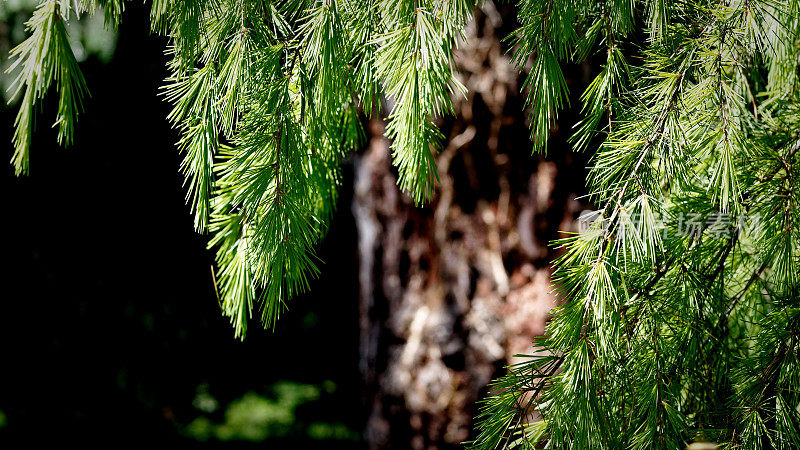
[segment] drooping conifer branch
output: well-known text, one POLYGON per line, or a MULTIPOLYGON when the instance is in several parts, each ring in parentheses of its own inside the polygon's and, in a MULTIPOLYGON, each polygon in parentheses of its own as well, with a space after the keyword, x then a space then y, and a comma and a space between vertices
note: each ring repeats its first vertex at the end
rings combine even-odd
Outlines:
MULTIPOLYGON (((578 150, 594 152, 589 173, 589 198, 600 207, 592 224, 556 243, 563 253, 555 263, 554 289, 561 302, 535 352, 496 383, 482 410, 475 448, 682 448, 699 434, 733 448, 800 448, 800 303, 800 206, 798 136, 800 125, 800 3, 781 0, 682 1, 660 0, 606 1, 518 0, 519 29, 511 33, 512 61, 527 73, 524 81, 534 149, 545 149, 559 111, 568 105, 570 90, 561 65, 586 62, 598 56, 603 65, 580 97, 582 116, 570 140, 578 150)), ((385 114, 399 184, 418 204, 432 197, 437 179, 435 157, 442 139, 435 121, 452 110, 451 97, 464 91, 454 74, 453 53, 475 6, 471 0, 154 0, 151 9, 152 29, 169 37, 170 72, 164 92, 173 109, 168 118, 180 133, 178 145, 196 230, 210 233, 209 246, 216 251, 222 312, 231 319, 236 335, 243 338, 254 309, 260 309, 263 325, 273 327, 289 299, 306 290, 318 272, 314 248, 325 233, 336 201, 341 161, 362 142, 361 114, 385 114)), ((15 95, 21 98, 14 139, 16 173, 27 173, 36 106, 51 86, 57 90, 59 142, 69 144, 87 91, 66 35, 65 22, 97 6, 105 7, 108 26, 115 26, 124 11, 122 0, 44 0, 28 23, 29 38, 12 51, 15 95)))

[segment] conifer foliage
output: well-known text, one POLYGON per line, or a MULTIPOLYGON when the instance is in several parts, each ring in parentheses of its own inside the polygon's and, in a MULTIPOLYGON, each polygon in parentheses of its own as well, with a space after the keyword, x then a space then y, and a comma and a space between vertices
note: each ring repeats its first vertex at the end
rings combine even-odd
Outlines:
POLYGON ((535 351, 494 384, 494 391, 482 406, 475 448, 583 448, 681 449, 695 440, 716 442, 735 449, 800 448, 800 235, 800 196, 797 185, 800 168, 800 128, 798 74, 800 5, 795 1, 611 1, 589 2, 522 0, 517 48, 533 55, 528 85, 534 141, 545 133, 553 113, 564 101, 566 90, 557 62, 604 56, 606 62, 581 97, 583 117, 571 138, 577 148, 594 150, 588 181, 591 201, 599 208, 591 217, 584 217, 585 230, 556 242, 562 253, 554 267, 554 287, 560 303, 535 351))
MULTIPOLYGON (((308 288, 308 282, 318 271, 313 247, 324 234, 337 196, 341 160, 363 142, 362 116, 380 113, 385 97, 393 101, 387 134, 393 139, 392 149, 401 187, 419 203, 431 197, 436 177, 434 158, 442 137, 432 120, 451 111, 451 93, 463 89, 453 77, 453 49, 474 6, 469 0, 443 1, 372 1, 154 0, 151 15, 153 30, 169 36, 170 74, 162 92, 173 107, 168 119, 182 134, 177 146, 184 156, 182 166, 197 231, 210 233, 210 246, 216 250, 217 277, 224 313, 230 317, 237 336, 244 337, 251 312, 259 309, 264 326, 272 327, 288 299, 308 288)), ((13 160, 17 174, 28 174, 35 106, 54 81, 60 99, 57 122, 60 143, 70 144, 75 120, 88 91, 66 38, 64 22, 105 5, 108 24, 115 27, 125 6, 122 0, 77 3, 72 0, 49 0, 42 2, 27 25, 31 36, 11 53, 20 68, 14 88, 23 96, 14 139, 16 150, 13 160)))
MULTIPOLYGON (((556 242, 562 253, 554 268, 554 289, 561 301, 535 351, 500 379, 482 406, 474 448, 682 448, 694 440, 712 440, 732 448, 800 448, 800 193, 797 176, 800 169, 800 3, 796 0, 518 0, 518 29, 509 37, 518 69, 527 71, 525 86, 533 147, 545 150, 553 122, 568 100, 568 86, 560 64, 601 58, 605 62, 581 97, 583 117, 571 139, 576 149, 594 152, 589 174, 590 199, 598 208, 580 232, 556 242)), ((153 0, 152 29, 169 37, 170 73, 162 93, 173 106, 169 119, 182 134, 178 143, 197 231, 208 232, 216 254, 221 302, 239 337, 244 335, 251 312, 260 311, 264 326, 273 326, 289 298, 305 290, 318 271, 313 248, 325 232, 337 194, 342 159, 362 143, 362 115, 385 114, 400 186, 419 203, 431 198, 437 177, 434 156, 443 138, 433 120, 451 111, 451 96, 464 91, 454 75, 453 52, 475 5, 471 0, 153 0)), ((36 102, 54 85, 59 99, 56 123, 60 143, 69 144, 87 89, 66 37, 64 22, 102 5, 110 27, 122 17, 123 0, 44 0, 27 25, 31 36, 12 52, 21 107, 16 123, 14 164, 19 175, 28 172, 36 102)))

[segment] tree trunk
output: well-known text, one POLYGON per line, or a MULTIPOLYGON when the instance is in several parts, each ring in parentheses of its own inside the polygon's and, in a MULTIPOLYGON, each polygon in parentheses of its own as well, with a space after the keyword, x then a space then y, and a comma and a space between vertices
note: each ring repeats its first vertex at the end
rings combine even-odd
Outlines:
MULTIPOLYGON (((490 1, 485 3, 468 29, 466 41, 459 46, 456 61, 462 82, 468 89, 466 96, 455 95, 455 117, 442 120, 441 127, 448 139, 437 159, 440 181, 434 201, 418 208, 397 187, 388 141, 382 137, 384 129, 380 121, 370 122, 370 141, 367 150, 356 159, 353 209, 358 231, 360 266, 360 367, 365 382, 364 397, 370 411, 367 426, 367 440, 371 449, 451 449, 469 438, 477 400, 486 393, 486 385, 518 353, 529 353, 532 337, 541 334, 555 298, 551 294, 548 264, 554 253, 546 244, 558 236, 558 230, 570 230, 582 206, 575 198, 583 188, 585 162, 569 152, 557 127, 552 129, 551 159, 532 152, 519 89, 522 77, 512 65, 500 41, 513 26, 514 11, 498 11, 490 1)), ((589 73, 576 75, 582 67, 571 67, 568 79, 585 78, 589 73)), ((561 124, 569 123, 569 112, 562 114, 561 124)))

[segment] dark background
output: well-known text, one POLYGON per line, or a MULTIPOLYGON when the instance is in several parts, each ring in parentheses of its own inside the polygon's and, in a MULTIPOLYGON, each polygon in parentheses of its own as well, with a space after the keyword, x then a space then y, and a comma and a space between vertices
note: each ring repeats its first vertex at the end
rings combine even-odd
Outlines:
MULTIPOLYGON (((360 437, 366 414, 361 402, 358 354, 356 234, 350 209, 352 169, 348 163, 338 213, 319 253, 324 263, 321 278, 312 284, 312 294, 295 299, 273 333, 264 331, 254 322, 244 343, 236 340, 227 321, 220 313, 211 277, 212 253, 206 249, 207 238, 194 232, 178 169, 180 158, 175 149, 177 134, 164 119, 169 107, 158 95, 165 71, 164 40, 149 34, 145 8, 130 6, 121 25, 116 53, 109 65, 91 57, 82 65, 92 96, 80 118, 75 144, 66 150, 57 147, 51 123, 56 113, 53 102, 42 105, 31 151, 31 174, 18 179, 8 164, 3 175, 3 293, 0 308, 0 442, 73 442, 119 446, 157 442, 214 447, 219 441, 201 442, 186 436, 187 425, 200 415, 222 423, 226 405, 251 391, 270 399, 272 386, 280 380, 325 387, 319 399, 298 405, 296 427, 283 433, 289 436, 272 440, 270 449, 310 442, 301 425, 313 422, 338 423, 360 437), (220 403, 216 410, 207 414, 192 405, 201 385, 220 403)), ((9 160, 16 106, 0 108, 0 141, 9 160)), ((315 442, 317 448, 361 448, 358 436, 355 440, 315 442)), ((239 440, 235 446, 253 445, 239 440)))

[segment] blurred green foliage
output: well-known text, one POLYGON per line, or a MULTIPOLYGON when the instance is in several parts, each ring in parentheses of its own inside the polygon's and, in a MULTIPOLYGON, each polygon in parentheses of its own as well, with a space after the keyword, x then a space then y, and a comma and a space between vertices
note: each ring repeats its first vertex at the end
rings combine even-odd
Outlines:
POLYGON ((318 440, 360 440, 360 434, 341 423, 315 422, 305 424, 296 416, 297 409, 302 405, 311 405, 320 398, 322 393, 331 393, 337 388, 333 382, 328 381, 319 386, 280 380, 271 387, 269 397, 252 391, 233 401, 225 409, 223 422, 215 423, 211 417, 218 407, 218 402, 208 391, 208 385, 201 385, 193 403, 194 407, 204 414, 196 418, 186 427, 185 432, 188 436, 201 441, 212 439, 223 441, 237 440, 258 442, 272 438, 303 437, 318 440))

